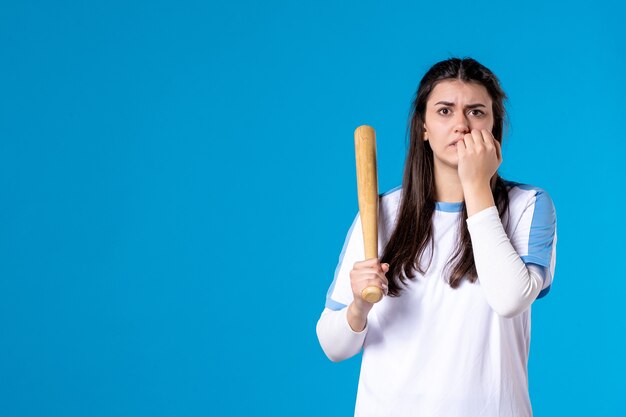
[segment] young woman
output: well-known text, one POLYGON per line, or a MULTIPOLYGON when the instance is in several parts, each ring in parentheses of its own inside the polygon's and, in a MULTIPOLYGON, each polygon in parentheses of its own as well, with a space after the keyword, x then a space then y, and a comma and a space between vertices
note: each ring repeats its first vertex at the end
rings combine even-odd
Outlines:
POLYGON ((357 215, 348 233, 317 329, 318 338, 325 353, 333 361, 342 361, 363 350, 355 416, 523 417, 532 415, 528 390, 527 367, 530 342, 531 303, 549 292, 555 266, 556 232, 556 213, 551 198, 540 188, 504 180, 496 174, 502 160, 501 148, 506 97, 493 73, 475 60, 453 58, 435 64, 423 77, 417 91, 410 120, 410 141, 402 185, 379 196, 379 257, 365 260, 360 219, 357 215), (386 296, 376 305, 361 299, 361 290, 371 285, 380 287, 386 296))

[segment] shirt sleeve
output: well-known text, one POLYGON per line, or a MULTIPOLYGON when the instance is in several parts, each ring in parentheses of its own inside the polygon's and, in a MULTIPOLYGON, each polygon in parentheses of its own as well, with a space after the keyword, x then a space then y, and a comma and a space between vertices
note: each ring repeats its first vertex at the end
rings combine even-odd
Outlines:
POLYGON ((365 260, 361 220, 358 212, 350 228, 347 233, 342 250, 339 256, 338 262, 334 274, 333 281, 330 286, 327 293, 325 307, 331 310, 337 311, 346 307, 353 301, 353 297, 349 275, 355 262, 365 260))
POLYGON ((360 332, 354 332, 347 321, 347 307, 353 302, 353 297, 350 280, 350 273, 355 262, 365 260, 360 214, 358 212, 347 233, 336 267, 333 280, 327 292, 325 307, 317 323, 316 330, 319 342, 324 352, 330 360, 337 362, 352 357, 360 351, 363 345, 368 328, 367 323, 365 328, 360 332))
POLYGON ((359 332, 355 332, 350 326, 347 319, 347 307, 337 311, 325 308, 321 315, 316 327, 317 337, 324 352, 329 359, 334 362, 338 362, 349 358, 359 353, 363 345, 368 330, 367 321, 365 328, 359 332))
POLYGON ((466 220, 471 237, 475 264, 479 280, 487 301, 496 313, 504 317, 511 318, 526 310, 539 294, 543 283, 540 271, 536 268, 528 268, 516 251, 504 229, 496 207, 492 206, 473 215, 466 220))
POLYGON ((519 221, 511 234, 511 243, 526 265, 534 264, 539 266, 543 275, 542 289, 537 298, 542 298, 549 292, 552 284, 555 270, 556 260, 557 227, 556 212, 552 199, 547 192, 541 189, 536 189, 534 195, 527 201, 526 206, 519 221))

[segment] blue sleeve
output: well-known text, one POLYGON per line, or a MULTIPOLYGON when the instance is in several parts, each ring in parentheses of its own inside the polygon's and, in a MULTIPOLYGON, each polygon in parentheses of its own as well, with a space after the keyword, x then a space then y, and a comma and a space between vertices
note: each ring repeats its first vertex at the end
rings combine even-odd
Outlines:
POLYGON ((535 196, 529 203, 525 212, 522 218, 524 224, 529 225, 522 229, 519 233, 527 233, 527 246, 525 254, 521 255, 521 259, 527 264, 534 264, 540 266, 543 273, 544 284, 537 298, 542 298, 549 292, 553 281, 556 259, 556 243, 557 239, 556 224, 556 211, 552 200, 548 193, 541 189, 537 189, 535 196))

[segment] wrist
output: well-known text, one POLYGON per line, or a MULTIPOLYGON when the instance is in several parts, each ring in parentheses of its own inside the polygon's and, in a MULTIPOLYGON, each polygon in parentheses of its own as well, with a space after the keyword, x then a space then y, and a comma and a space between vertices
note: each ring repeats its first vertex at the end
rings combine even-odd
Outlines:
POLYGON ((495 206, 495 202, 489 181, 483 182, 467 183, 463 185, 464 198, 468 217, 469 217, 491 206, 495 206))
POLYGON ((356 317, 364 319, 366 318, 373 305, 364 301, 359 299, 355 299, 349 306, 349 311, 356 317))
POLYGON ((367 323, 367 312, 363 313, 363 311, 358 308, 357 304, 354 302, 348 306, 347 313, 347 320, 348 324, 352 331, 359 333, 365 330, 367 323))
POLYGON ((461 182, 462 187, 465 195, 467 195, 484 193, 487 189, 491 193, 491 186, 490 182, 487 178, 486 180, 476 180, 461 182))

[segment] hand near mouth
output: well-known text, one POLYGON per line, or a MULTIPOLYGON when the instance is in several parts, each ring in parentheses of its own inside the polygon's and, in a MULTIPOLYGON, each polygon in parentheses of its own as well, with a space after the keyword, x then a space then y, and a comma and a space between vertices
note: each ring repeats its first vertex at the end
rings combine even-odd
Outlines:
POLYGON ((496 172, 502 161, 501 145, 493 136, 491 132, 486 129, 472 129, 471 133, 465 134, 462 140, 458 141, 456 144, 458 159, 458 174, 464 190, 479 187, 489 183, 496 172))

